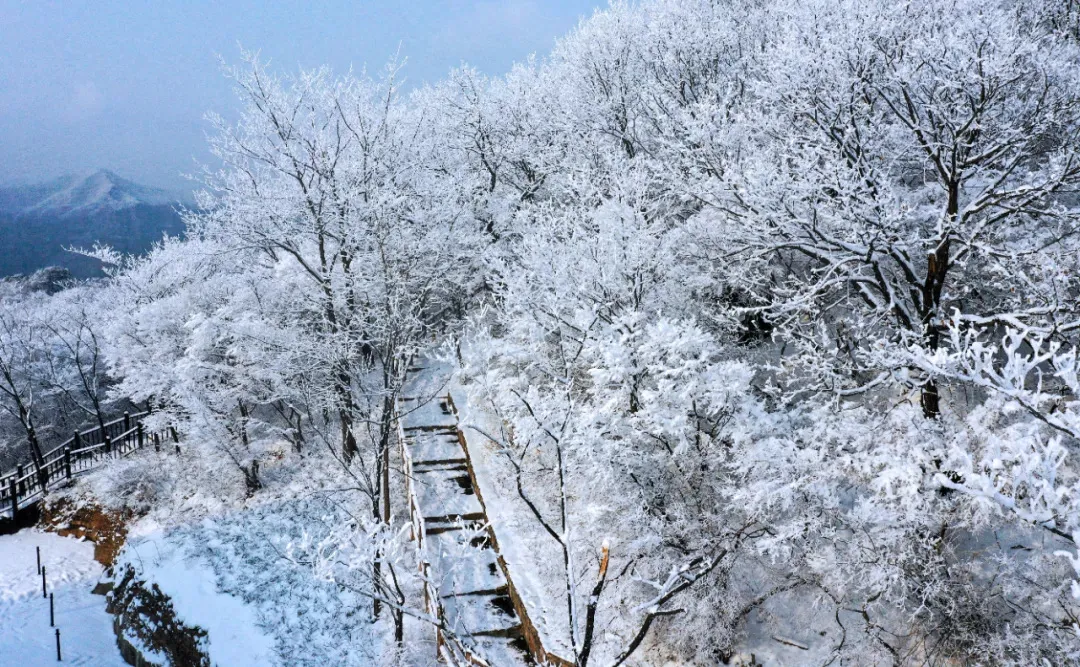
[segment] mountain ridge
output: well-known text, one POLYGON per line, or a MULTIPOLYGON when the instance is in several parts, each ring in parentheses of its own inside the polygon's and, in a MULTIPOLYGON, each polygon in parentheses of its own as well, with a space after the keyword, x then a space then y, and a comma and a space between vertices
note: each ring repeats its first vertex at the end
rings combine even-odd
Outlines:
POLYGON ((21 274, 26 275, 50 266, 62 267, 80 279, 101 275, 100 264, 95 260, 65 250, 72 247, 91 247, 96 244, 107 245, 124 254, 143 254, 165 234, 177 236, 185 231, 180 211, 184 206, 193 206, 192 199, 181 194, 138 184, 102 168, 93 172, 63 176, 43 183, 0 188, 0 277, 21 274))
POLYGON ((15 218, 21 218, 30 216, 66 218, 91 215, 104 211, 120 211, 140 205, 155 206, 175 206, 192 205, 192 196, 139 184, 106 169, 99 169, 94 171, 64 175, 48 181, 26 185, 0 187, 0 213, 15 218))

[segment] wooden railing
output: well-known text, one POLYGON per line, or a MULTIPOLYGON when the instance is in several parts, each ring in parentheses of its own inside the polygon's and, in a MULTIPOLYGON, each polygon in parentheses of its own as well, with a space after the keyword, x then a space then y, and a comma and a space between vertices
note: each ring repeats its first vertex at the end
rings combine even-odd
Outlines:
POLYGON ((170 427, 154 433, 146 432, 142 420, 151 413, 145 411, 133 414, 126 413, 121 417, 105 424, 85 431, 76 431, 71 438, 44 453, 41 460, 21 465, 14 470, 0 476, 0 517, 8 516, 14 520, 18 511, 39 502, 50 488, 66 483, 75 476, 93 469, 110 460, 120 458, 151 444, 159 450, 168 439, 177 440, 176 430, 170 427))

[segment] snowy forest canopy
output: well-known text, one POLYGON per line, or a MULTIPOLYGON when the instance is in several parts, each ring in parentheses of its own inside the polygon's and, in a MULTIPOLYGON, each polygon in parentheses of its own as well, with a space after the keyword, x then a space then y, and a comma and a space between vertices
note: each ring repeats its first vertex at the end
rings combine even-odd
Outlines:
MULTIPOLYGON (((229 73, 243 102, 237 123, 213 115, 212 148, 222 167, 204 170, 198 209, 185 214, 187 232, 139 258, 88 250, 111 266, 110 278, 49 294, 0 283, 0 399, 6 466, 82 421, 98 422, 118 402, 153 403, 155 420, 175 425, 202 457, 185 482, 226 502, 241 502, 272 484, 259 469, 287 440, 294 455, 325 458, 352 492, 356 518, 330 535, 313 561, 328 578, 363 577, 368 594, 383 597, 399 517, 393 516, 395 411, 412 358, 437 351, 453 362, 470 397, 496 417, 492 432, 538 533, 557 543, 569 657, 576 664, 717 664, 741 650, 748 617, 774 596, 787 596, 793 626, 826 617, 837 639, 807 664, 1075 664, 1080 658, 1080 572, 1080 6, 1072 0, 655 0, 614 5, 584 22, 549 54, 493 79, 463 67, 438 84, 406 92, 400 62, 369 76, 269 70, 253 53, 229 73)), ((141 480, 115 480, 113 490, 151 504, 165 492, 146 469, 141 480)))

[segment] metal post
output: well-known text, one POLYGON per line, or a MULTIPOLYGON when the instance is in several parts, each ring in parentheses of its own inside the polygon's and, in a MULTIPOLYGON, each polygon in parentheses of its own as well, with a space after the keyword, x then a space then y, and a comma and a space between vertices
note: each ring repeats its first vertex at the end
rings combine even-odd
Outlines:
POLYGON ((43 594, 43 598, 47 598, 46 570, 46 566, 42 566, 41 568, 42 590, 43 594))
POLYGON ((72 476, 72 457, 71 453, 72 451, 70 447, 64 449, 64 453, 65 471, 67 479, 71 480, 72 476))
POLYGON ((138 422, 136 426, 137 432, 137 447, 140 449, 143 449, 145 436, 144 429, 142 422, 138 422))
POLYGON ((40 576, 41 570, 41 564, 40 549, 39 545, 36 549, 37 568, 37 572, 40 576))
POLYGON ((50 592, 49 594, 50 614, 50 627, 55 627, 54 608, 54 594, 50 592))
POLYGON ((60 630, 58 627, 55 631, 56 643, 56 647, 57 661, 62 661, 61 653, 61 649, 60 630))

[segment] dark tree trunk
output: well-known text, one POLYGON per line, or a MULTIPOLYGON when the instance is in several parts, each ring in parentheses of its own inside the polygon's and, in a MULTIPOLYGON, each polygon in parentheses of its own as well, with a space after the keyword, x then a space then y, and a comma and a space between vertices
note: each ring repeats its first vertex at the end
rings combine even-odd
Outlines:
MULTIPOLYGON (((927 272, 922 291, 922 323, 927 347, 932 351, 936 351, 940 348, 941 328, 941 300, 944 286, 950 266, 951 225, 955 222, 959 211, 959 180, 954 180, 948 183, 948 199, 946 213, 946 223, 949 227, 943 230, 943 235, 932 252, 928 255, 927 272)), ((921 388, 921 397, 920 401, 924 415, 933 420, 940 416, 940 396, 938 387, 934 379, 928 379, 921 388)))

